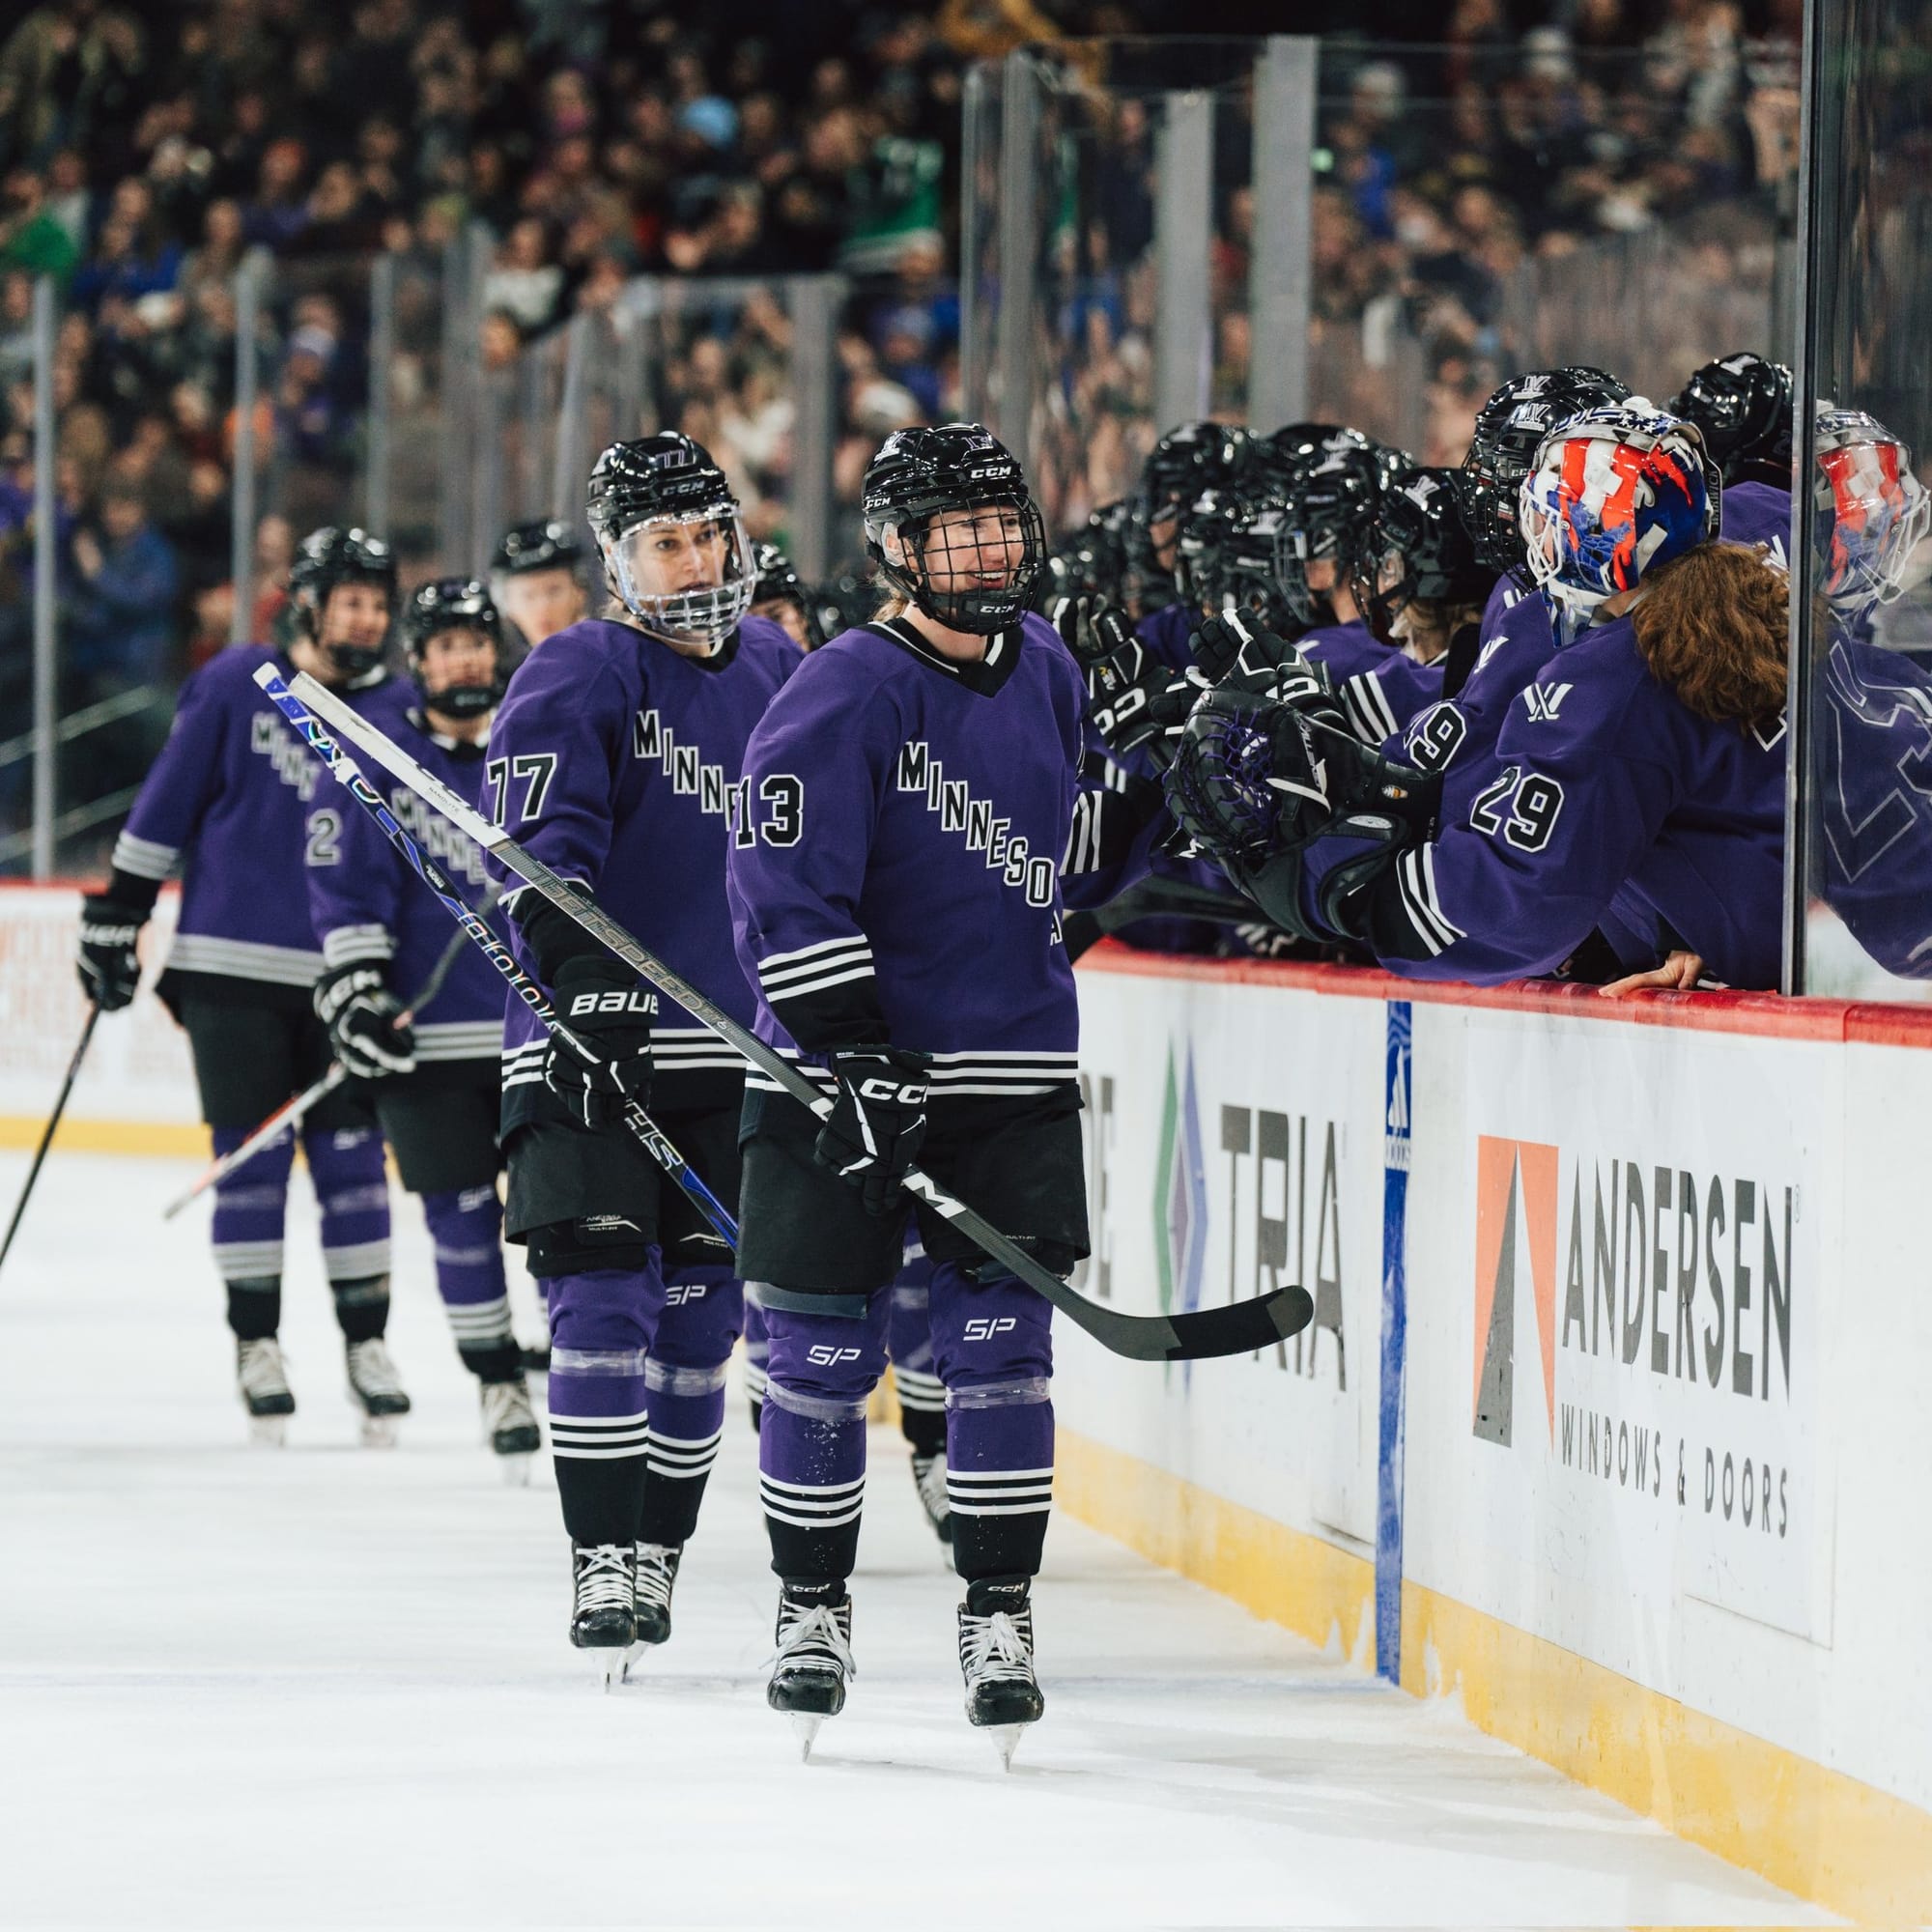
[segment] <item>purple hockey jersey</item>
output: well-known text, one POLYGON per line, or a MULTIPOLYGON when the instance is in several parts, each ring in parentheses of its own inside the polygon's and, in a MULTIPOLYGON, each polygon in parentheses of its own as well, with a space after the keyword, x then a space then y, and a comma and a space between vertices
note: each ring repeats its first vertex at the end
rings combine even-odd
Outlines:
MULTIPOLYGON (((314 928, 329 968, 366 960, 385 967, 391 991, 407 1003, 428 980, 460 928, 367 812, 330 784, 337 797, 319 799, 308 814, 305 847, 308 896, 314 928)), ((480 951, 466 939, 439 991, 412 1021, 418 1063, 497 1058, 502 1047, 503 980, 480 951)), ((397 782, 386 799, 394 816, 474 907, 482 896, 487 875, 482 850, 397 782)), ((487 749, 432 733, 419 708, 411 705, 390 728, 391 735, 424 767, 473 807, 481 800, 487 749)))
MULTIPOLYGON (((179 866, 183 876, 182 911, 166 968, 169 976, 212 977, 306 992, 324 967, 302 881, 309 806, 333 781, 251 680, 258 667, 271 662, 286 679, 296 674, 287 658, 259 645, 226 648, 191 676, 184 686, 170 735, 145 780, 111 857, 115 872, 158 885, 179 866)), ((399 685, 381 674, 345 694, 358 709, 386 724, 400 712, 399 685)))
POLYGON ((1171 671, 1185 673, 1193 663, 1189 642, 1191 635, 1202 625, 1203 618, 1192 603, 1178 601, 1142 617, 1134 628, 1134 635, 1149 654, 1171 671))
POLYGON ((1356 736, 1370 746, 1379 746, 1419 711, 1441 697, 1443 675, 1440 664, 1421 665, 1397 646, 1379 642, 1364 623, 1358 620, 1310 631, 1296 640, 1296 648, 1322 668, 1356 736))
MULTIPOLYGON (((1615 907, 1614 925, 1648 935, 1657 950, 1681 943, 1702 955, 1714 976, 1740 987, 1775 987, 1779 974, 1783 851, 1784 720, 1757 733, 1694 716, 1652 676, 1638 654, 1633 626, 1627 617, 1596 626, 1550 659, 1508 711, 1492 751, 1459 753, 1445 776, 1438 835, 1403 855, 1370 892, 1366 937, 1386 967, 1409 977, 1488 982, 1555 972, 1615 907)), ((1310 850, 1309 886, 1334 862, 1343 841, 1325 839, 1310 850)))
MULTIPOLYGON (((796 647, 777 623, 750 616, 712 659, 689 659, 628 624, 590 618, 554 635, 518 668, 493 725, 484 790, 485 807, 544 865, 589 889, 607 913, 741 1023, 752 1024, 755 1003, 739 968, 724 894, 726 847, 759 822, 783 829, 785 805, 779 785, 747 799, 742 776, 747 740, 773 696, 803 662, 796 647)), ((653 1037, 656 1098, 668 1109, 726 1105, 740 1093, 744 1064, 735 1052, 668 998, 662 996, 653 1037)), ((514 1126, 520 1095, 541 1090, 548 1037, 522 1002, 511 996, 503 1031, 505 1125, 514 1126)), ((519 957, 534 973, 537 964, 519 939, 519 957)))
POLYGON ((790 1057, 879 1039, 932 1054, 934 1099, 1056 1094, 1077 1077, 1078 1000, 1060 927, 1064 902, 1099 904, 1143 871, 1159 817, 1137 823, 1125 794, 1080 785, 1085 694, 1077 668, 1043 617, 991 639, 985 660, 961 666, 943 659, 903 623, 851 629, 805 660, 751 739, 745 768, 757 815, 730 850, 729 888, 740 960, 760 990, 757 1033, 790 1057))

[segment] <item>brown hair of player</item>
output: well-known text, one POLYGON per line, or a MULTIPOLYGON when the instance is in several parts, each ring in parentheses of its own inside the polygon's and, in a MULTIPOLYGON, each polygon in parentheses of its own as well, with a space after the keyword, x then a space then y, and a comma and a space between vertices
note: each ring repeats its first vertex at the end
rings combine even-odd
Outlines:
POLYGON ((1767 549, 1720 542, 1705 543, 1644 577, 1641 596, 1631 611, 1638 651, 1653 675, 1694 714, 1718 722, 1734 722, 1747 730, 1771 724, 1785 707, 1787 688, 1789 582, 1786 571, 1771 562, 1767 549))

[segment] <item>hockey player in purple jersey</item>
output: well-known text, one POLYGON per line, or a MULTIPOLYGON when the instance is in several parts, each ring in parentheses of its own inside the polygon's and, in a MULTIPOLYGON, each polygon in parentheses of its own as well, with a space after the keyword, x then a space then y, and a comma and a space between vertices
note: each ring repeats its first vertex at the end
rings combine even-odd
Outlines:
MULTIPOLYGON (((1027 613, 1045 552, 1042 528, 1018 465, 982 427, 956 424, 895 433, 871 461, 863 490, 868 551, 894 595, 877 618, 810 654, 765 716, 747 750, 747 788, 757 813, 730 851, 730 892, 743 968, 759 988, 758 1034, 807 1067, 835 1105, 825 1123, 754 1073, 748 1079, 739 1264, 764 1308, 770 1341, 759 1470, 781 1602, 769 1702, 809 1730, 842 1707, 853 1660, 850 1595, 865 1481, 867 1399, 884 1368, 884 1337, 910 1204, 898 1183, 915 1161, 1061 1272, 1087 1251, 1074 981, 1061 935, 1062 882, 1104 899, 1138 867, 1159 822, 1122 793, 1082 790, 1083 695, 1078 671, 1046 620, 1027 613)), ((945 1390, 953 1564, 967 1586, 957 1624, 969 1719, 1010 1742, 1043 1709, 1033 1662, 1030 1592, 1043 1545, 1053 1474, 1049 1306, 922 1208, 935 1372, 945 1390)))
MULTIPOLYGON (((178 868, 184 878, 180 921, 159 991, 189 1036, 203 1113, 218 1154, 234 1151, 266 1117, 323 1074, 330 1060, 327 1035, 310 1009, 310 988, 324 967, 302 892, 289 890, 303 867, 307 810, 321 770, 289 736, 251 681, 255 668, 272 659, 286 676, 302 669, 367 708, 389 706, 395 690, 383 665, 395 598, 395 563, 387 545, 358 529, 318 529, 300 544, 290 576, 292 637, 284 654, 256 645, 224 650, 186 681, 170 736, 146 779, 114 849, 108 886, 84 901, 79 962, 84 988, 108 1011, 128 1005, 137 981, 136 941, 165 879, 178 868)), ((350 1081, 317 1103, 302 1122, 301 1143, 321 1210, 324 1259, 345 1345, 350 1390, 372 1439, 384 1439, 409 1405, 384 1342, 389 1304, 389 1215, 383 1143, 364 1089, 350 1081)), ((296 1149, 289 1137, 259 1151, 216 1185, 213 1231, 215 1264, 225 1286, 241 1391, 258 1437, 277 1441, 295 1406, 278 1345, 286 1193, 296 1149)))
MULTIPOLYGON (((627 1098, 648 1105, 681 1151, 722 1199, 736 1192, 743 1064, 706 1029, 645 986, 538 894, 510 893, 519 952, 583 1042, 586 1058, 548 1036, 521 1001, 511 1001, 504 1032, 502 1133, 509 1173, 506 1223, 548 1293, 553 1346, 547 1393, 557 1487, 573 1552, 572 1641, 612 1660, 669 1635, 672 1585, 721 1438, 725 1365, 740 1328, 742 1297, 729 1251, 619 1122, 627 1098)), ((799 659, 778 626, 747 614, 756 586, 751 549, 724 475, 690 437, 667 432, 607 448, 588 481, 588 515, 614 599, 606 614, 553 635, 518 668, 492 731, 484 799, 534 856, 587 890, 649 948, 749 1024, 754 1004, 737 962, 724 887, 727 844, 796 826, 796 801, 777 778, 749 792, 740 775, 746 738, 799 659)))
POLYGON ((492 558, 491 586, 494 603, 530 649, 556 633, 582 621, 588 613, 588 598, 582 579, 586 559, 575 526, 561 519, 544 519, 513 526, 501 538, 492 558))
POLYGON ((779 625, 802 652, 815 648, 825 640, 813 601, 787 554, 775 544, 763 542, 754 546, 753 562, 756 580, 752 613, 779 625))
POLYGON ((1783 835, 1782 577, 1756 550, 1714 543, 1719 480, 1693 427, 1651 410, 1615 406, 1587 412, 1545 439, 1519 506, 1531 570, 1568 639, 1513 707, 1492 753, 1450 762, 1430 828, 1426 784, 1348 754, 1347 735, 1315 698, 1273 710, 1231 690, 1204 701, 1190 721, 1169 787, 1177 810, 1275 916, 1357 939, 1399 974, 1487 981, 1557 971, 1610 913, 1660 960, 1693 959, 1732 985, 1776 984, 1783 835))
MULTIPOLYGON (((486 957, 467 943, 456 952, 440 988, 421 1009, 406 1013, 403 1002, 432 978, 451 939, 450 920, 369 814, 324 802, 309 813, 306 846, 308 901, 327 966, 313 996, 339 1063, 368 1083, 404 1186, 419 1198, 433 1242, 438 1284, 463 1363, 477 1380, 486 1441, 520 1475, 541 1444, 510 1320, 497 1189, 503 986, 486 957)), ((472 805, 482 792, 491 717, 500 699, 511 645, 487 588, 478 582, 445 578, 426 584, 411 598, 401 628, 416 698, 389 727, 419 762, 472 805)), ((412 793, 397 785, 390 808, 479 898, 486 883, 481 854, 422 810, 412 793)))

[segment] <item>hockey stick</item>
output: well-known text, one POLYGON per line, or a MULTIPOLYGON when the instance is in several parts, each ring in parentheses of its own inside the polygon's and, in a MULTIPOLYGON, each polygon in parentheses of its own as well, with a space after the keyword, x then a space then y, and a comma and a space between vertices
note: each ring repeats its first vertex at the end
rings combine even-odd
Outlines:
MULTIPOLYGON (((540 985, 525 974, 508 948, 462 897, 445 874, 398 822, 357 766, 270 665, 261 667, 255 681, 351 795, 374 817, 389 840, 489 959, 497 972, 548 1030, 574 1041, 578 1037, 558 1017, 540 985)), ((625 1101, 623 1122, 730 1248, 737 1244, 737 1228, 733 1216, 717 1199, 645 1110, 633 1099, 625 1101)))
MULTIPOLYGON (((377 728, 309 677, 298 673, 295 688, 318 712, 407 785, 638 973, 677 1002, 821 1120, 834 1105, 795 1067, 642 947, 604 913, 424 769, 377 728)), ((1104 1346, 1126 1357, 1145 1360, 1195 1359, 1252 1351, 1298 1332, 1313 1320, 1313 1301, 1300 1286, 1284 1287, 1241 1303, 1158 1316, 1130 1316, 1095 1304, 1050 1272, 986 1221, 915 1167, 904 1179, 904 1187, 1104 1346)), ((273 672, 266 666, 255 676, 266 691, 273 672)))
MULTIPOLYGON (((163 1209, 162 1218, 169 1221, 209 1188, 242 1167, 261 1150, 294 1128, 323 1099, 348 1077, 340 1063, 332 1063, 320 1079, 276 1109, 238 1146, 210 1163, 192 1184, 163 1209)), ((467 941, 464 931, 456 932, 401 1018, 403 1025, 429 1005, 442 985, 467 941)), ((477 916, 487 920, 498 896, 493 887, 486 895, 477 916)))
POLYGON ((1179 918, 1228 925, 1255 923, 1260 916, 1253 902, 1231 894, 1224 895, 1184 880, 1151 876, 1095 909, 1067 914, 1062 922, 1068 961, 1075 961, 1098 940, 1143 919, 1179 918))
POLYGON ((81 1037, 69 1065, 53 1109, 41 1139, 4 1237, 0 1242, 0 1264, 4 1264, 54 1135, 75 1082, 93 1032, 102 1010, 98 1001, 91 1004, 81 1037))

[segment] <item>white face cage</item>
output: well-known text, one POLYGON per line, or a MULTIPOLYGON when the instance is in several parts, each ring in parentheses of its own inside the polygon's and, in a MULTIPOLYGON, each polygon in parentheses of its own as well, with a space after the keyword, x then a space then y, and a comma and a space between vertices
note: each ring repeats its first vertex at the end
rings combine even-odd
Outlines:
POLYGON ((716 649, 750 611, 756 584, 751 545, 736 506, 727 499, 706 509, 641 520, 601 546, 608 579, 621 602, 647 632, 672 642, 716 649))

